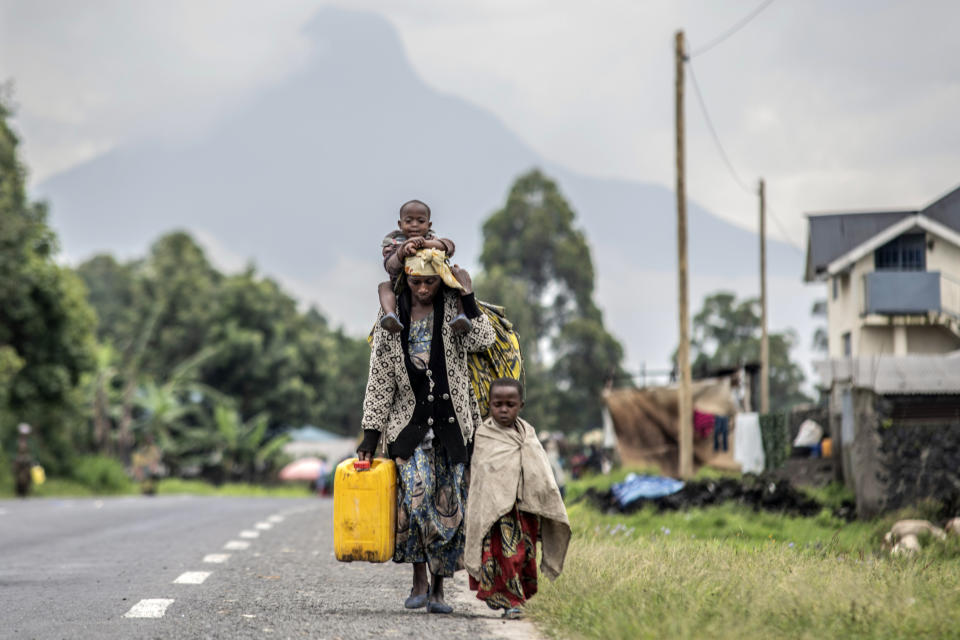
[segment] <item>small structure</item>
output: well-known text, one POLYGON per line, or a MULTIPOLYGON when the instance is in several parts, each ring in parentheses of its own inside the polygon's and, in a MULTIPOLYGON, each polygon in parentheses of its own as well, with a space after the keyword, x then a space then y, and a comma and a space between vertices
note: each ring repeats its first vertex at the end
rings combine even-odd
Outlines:
POLYGON ((283 448, 283 452, 295 460, 310 457, 322 458, 332 465, 345 458, 354 455, 358 443, 357 438, 344 436, 327 431, 311 425, 288 431, 291 439, 283 448))
MULTIPOLYGON (((608 389, 604 393, 604 399, 612 419, 619 457, 624 464, 639 466, 656 466, 662 475, 678 476, 678 424, 677 389, 674 385, 662 387, 608 389)), ((726 417, 730 419, 728 442, 732 444, 735 431, 735 416, 739 411, 731 382, 732 376, 694 381, 693 386, 693 405, 695 410, 705 415, 726 417)), ((709 437, 694 438, 694 469, 706 465, 724 469, 739 470, 739 464, 734 461, 732 445, 725 450, 715 451, 712 433, 709 437)))

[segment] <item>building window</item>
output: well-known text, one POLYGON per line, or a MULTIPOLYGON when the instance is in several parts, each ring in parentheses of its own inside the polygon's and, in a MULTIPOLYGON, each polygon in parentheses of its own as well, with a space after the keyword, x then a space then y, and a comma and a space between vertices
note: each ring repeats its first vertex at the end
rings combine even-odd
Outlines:
POLYGON ((843 351, 843 355, 848 357, 852 355, 851 332, 847 332, 842 335, 843 351))
POLYGON ((910 271, 925 271, 925 235, 920 233, 902 235, 883 246, 875 250, 875 270, 910 271))
POLYGON ((835 301, 838 297, 839 291, 839 276, 834 276, 832 279, 832 297, 835 301))

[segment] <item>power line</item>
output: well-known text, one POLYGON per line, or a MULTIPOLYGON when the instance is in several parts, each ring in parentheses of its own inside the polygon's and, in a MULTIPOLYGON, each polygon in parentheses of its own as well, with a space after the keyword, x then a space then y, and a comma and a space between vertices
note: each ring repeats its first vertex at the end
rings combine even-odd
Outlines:
POLYGON ((782 234, 784 243, 792 248, 802 255, 804 254, 804 250, 793 243, 790 235, 778 217, 767 204, 766 211, 773 220, 781 234, 782 234))
MULTIPOLYGON (((687 58, 686 63, 690 73, 690 77, 705 121, 720 155, 728 169, 733 180, 746 192, 752 195, 756 195, 756 191, 743 180, 731 161, 712 122, 696 77, 691 61, 687 58)), ((767 210, 783 237, 785 243, 802 253, 802 249, 793 244, 790 240, 791 236, 779 219, 768 206, 767 210)))
POLYGON ((695 51, 690 54, 690 58, 698 56, 716 46, 731 36, 745 26, 771 4, 775 0, 766 0, 739 22, 706 45, 695 51))
POLYGON ((701 110, 719 153, 734 179, 742 189, 749 193, 753 194, 754 190, 743 181, 730 160, 721 142, 710 117, 690 60, 688 58, 687 65, 690 71, 690 75, 701 110))

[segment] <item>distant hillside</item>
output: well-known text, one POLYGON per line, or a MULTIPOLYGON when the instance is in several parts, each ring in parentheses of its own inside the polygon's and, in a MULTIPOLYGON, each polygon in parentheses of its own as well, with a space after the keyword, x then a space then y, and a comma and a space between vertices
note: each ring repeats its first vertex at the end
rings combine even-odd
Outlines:
MULTIPOLYGON (((69 255, 82 259, 96 252, 141 253, 161 232, 180 227, 195 231, 217 251, 254 259, 264 270, 285 282, 295 293, 317 303, 330 318, 357 332, 368 326, 376 307, 375 283, 381 279, 378 244, 384 233, 395 225, 398 204, 417 196, 433 206, 436 229, 457 240, 459 262, 474 265, 480 245, 480 224, 502 202, 514 177, 537 165, 555 178, 571 201, 592 244, 599 277, 599 299, 611 328, 626 343, 631 360, 661 365, 675 343, 675 231, 674 194, 660 185, 588 178, 544 161, 492 114, 425 85, 412 68, 393 27, 377 15, 328 8, 320 11, 307 29, 315 47, 310 60, 294 75, 257 95, 205 133, 180 146, 141 143, 117 150, 60 174, 39 185, 37 194, 52 201, 52 220, 69 255)), ((756 290, 757 237, 692 204, 690 211, 690 245, 695 306, 702 294, 720 285, 745 292, 756 290)), ((812 294, 801 286, 802 259, 798 252, 785 244, 770 243, 770 274, 780 285, 772 304, 774 325, 791 322, 806 334, 808 301, 812 294)))

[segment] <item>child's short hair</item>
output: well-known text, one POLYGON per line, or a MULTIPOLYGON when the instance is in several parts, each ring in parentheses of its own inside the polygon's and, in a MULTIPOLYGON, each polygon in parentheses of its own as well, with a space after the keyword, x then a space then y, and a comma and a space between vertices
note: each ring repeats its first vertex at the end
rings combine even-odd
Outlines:
POLYGON ((506 377, 501 377, 492 381, 490 387, 490 394, 492 397, 493 389, 497 387, 510 387, 516 389, 521 398, 523 398, 524 390, 522 383, 517 379, 506 377))
POLYGON ((418 204, 424 207, 427 213, 428 219, 431 218, 431 210, 429 206, 424 202, 418 199, 413 199, 404 203, 399 209, 399 213, 402 217, 403 210, 408 206, 414 204, 418 204))

